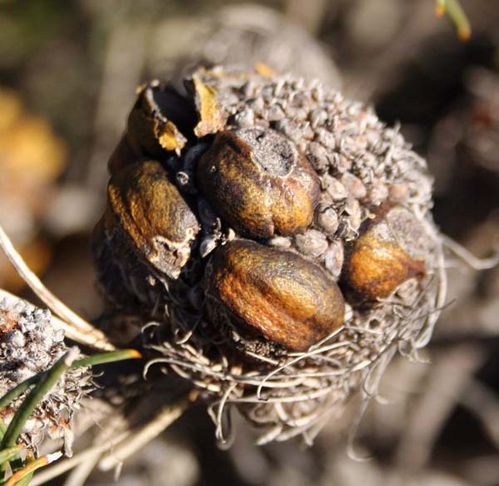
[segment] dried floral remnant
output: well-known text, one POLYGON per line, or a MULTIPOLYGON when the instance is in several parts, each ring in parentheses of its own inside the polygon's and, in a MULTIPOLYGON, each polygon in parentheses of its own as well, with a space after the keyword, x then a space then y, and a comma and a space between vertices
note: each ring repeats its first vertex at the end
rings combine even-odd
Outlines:
MULTIPOLYGON (((34 375, 45 372, 49 368, 67 351, 63 332, 54 328, 51 323, 50 311, 37 308, 17 298, 0 300, 0 397, 20 383, 34 375)), ((91 374, 86 367, 68 371, 64 376, 36 408, 32 419, 29 420, 20 440, 34 451, 46 437, 69 440, 71 436, 68 432, 72 425, 72 418, 78 409, 81 399, 93 389, 91 374)), ((24 397, 24 394, 0 411, 0 418, 8 425, 24 397)), ((67 443, 67 448, 72 445, 67 443)))

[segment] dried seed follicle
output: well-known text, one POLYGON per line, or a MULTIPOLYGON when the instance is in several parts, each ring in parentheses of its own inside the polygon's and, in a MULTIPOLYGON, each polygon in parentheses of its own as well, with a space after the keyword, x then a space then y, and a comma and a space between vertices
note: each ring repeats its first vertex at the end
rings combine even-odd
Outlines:
POLYGON ((425 263, 423 257, 423 251, 428 244, 424 242, 425 236, 418 220, 407 210, 399 206, 381 208, 374 220, 365 224, 366 227, 355 241, 349 245, 344 270, 344 279, 347 286, 363 299, 369 301, 386 298, 391 294, 402 284, 410 278, 422 278, 425 274, 425 263))
POLYGON ((118 230, 123 237, 130 241, 136 253, 159 271, 171 278, 177 278, 183 266, 189 258, 191 244, 199 230, 199 225, 196 217, 174 184, 169 181, 166 171, 159 162, 150 160, 141 162, 127 167, 113 177, 108 185, 108 231, 118 230))
POLYGON ((337 286, 320 267, 293 253, 271 248, 247 240, 237 240, 219 248, 211 258, 206 271, 204 284, 208 300, 207 304, 210 314, 215 317, 220 314, 220 305, 229 314, 235 324, 239 324, 249 332, 262 335, 266 339, 282 345, 287 349, 302 352, 342 326, 344 318, 344 303, 342 294, 337 286))
POLYGON ((202 192, 227 222, 244 235, 267 238, 276 234, 291 235, 303 230, 311 223, 319 195, 318 179, 311 166, 297 151, 292 142, 273 130, 243 129, 236 131, 226 131, 218 133, 212 145, 200 159, 197 171, 198 183, 202 192))

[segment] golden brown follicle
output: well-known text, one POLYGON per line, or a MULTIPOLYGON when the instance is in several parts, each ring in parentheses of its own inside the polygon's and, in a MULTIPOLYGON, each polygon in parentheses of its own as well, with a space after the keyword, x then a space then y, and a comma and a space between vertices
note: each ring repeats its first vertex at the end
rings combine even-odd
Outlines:
MULTIPOLYGON (((396 223, 406 212, 403 208, 395 207, 387 211, 381 218, 370 225, 366 230, 355 242, 349 251, 345 262, 344 273, 345 280, 349 287, 363 299, 370 301, 388 297, 397 287, 410 278, 423 276, 425 272, 425 263, 421 259, 417 259, 410 255, 410 242, 404 242, 399 234, 399 228, 396 223)), ((412 224, 418 226, 417 220, 413 218, 412 224)), ((414 235, 417 235, 417 228, 414 228, 414 235)), ((408 221, 402 221, 405 225, 408 221)))
POLYGON ((137 100, 129 116, 128 121, 126 138, 129 145, 137 156, 160 158, 164 157, 167 152, 178 151, 182 149, 187 141, 186 136, 190 136, 191 128, 187 128, 195 117, 193 106, 181 96, 168 86, 155 81, 142 86, 139 91, 137 100))
POLYGON ((240 130, 220 132, 216 137, 212 145, 199 161, 197 173, 198 184, 203 194, 228 223, 246 236, 268 238, 275 234, 288 235, 295 234, 307 228, 312 221, 315 207, 319 196, 319 184, 317 176, 308 162, 300 156, 291 141, 270 129, 264 131, 259 129, 244 129, 240 130))
POLYGON ((108 187, 108 210, 112 216, 107 218, 108 224, 116 224, 131 240, 137 254, 171 277, 177 277, 190 255, 190 244, 199 230, 197 219, 176 187, 168 180, 166 172, 160 163, 155 161, 147 161, 126 167, 112 178, 108 187))
POLYGON ((204 283, 210 306, 223 306, 234 318, 234 325, 241 321, 254 332, 291 350, 304 351, 317 342, 342 326, 344 319, 344 301, 341 292, 336 284, 326 276, 325 272, 318 266, 291 252, 274 249, 246 240, 236 240, 218 249, 209 263, 204 283))

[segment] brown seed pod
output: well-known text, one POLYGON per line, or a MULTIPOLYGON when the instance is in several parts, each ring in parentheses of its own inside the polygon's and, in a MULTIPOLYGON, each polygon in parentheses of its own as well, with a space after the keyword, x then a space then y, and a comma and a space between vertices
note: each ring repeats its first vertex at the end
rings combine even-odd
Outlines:
POLYGON ((199 226, 196 217, 176 187, 168 180, 166 171, 158 161, 146 161, 125 168, 111 178, 108 188, 108 215, 106 219, 106 225, 124 232, 132 242, 135 252, 158 270, 172 278, 177 278, 183 266, 189 258, 191 244, 199 230, 199 226))
POLYGON ((319 184, 317 176, 308 162, 300 155, 291 141, 284 136, 270 129, 263 130, 255 128, 220 132, 216 137, 212 145, 199 161, 197 172, 198 184, 203 194, 227 222, 245 236, 269 238, 275 234, 288 235, 295 234, 307 228, 313 219, 314 209, 319 199, 319 184))
POLYGON ((344 278, 349 287, 363 299, 370 301, 388 297, 400 284, 413 277, 422 277, 425 273, 425 265, 423 260, 414 258, 410 241, 405 241, 412 235, 416 236, 419 223, 408 211, 400 207, 395 207, 388 210, 379 218, 369 225, 352 246, 348 253, 345 263, 344 272, 344 278), (411 230, 407 224, 415 225, 411 230))
POLYGON ((234 319, 230 319, 234 324, 241 323, 251 331, 294 351, 304 351, 343 325, 345 308, 343 297, 337 285, 329 279, 320 267, 291 252, 270 248, 247 240, 236 240, 218 249, 210 261, 205 276, 205 291, 209 299, 209 307, 223 306, 234 319))
POLYGON ((192 132, 192 126, 195 115, 193 104, 184 98, 173 89, 156 81, 143 85, 139 91, 138 98, 128 118, 127 133, 126 137, 129 145, 133 150, 136 156, 144 156, 159 159, 163 158, 167 152, 178 151, 184 147, 187 141, 186 137, 190 136, 192 132))

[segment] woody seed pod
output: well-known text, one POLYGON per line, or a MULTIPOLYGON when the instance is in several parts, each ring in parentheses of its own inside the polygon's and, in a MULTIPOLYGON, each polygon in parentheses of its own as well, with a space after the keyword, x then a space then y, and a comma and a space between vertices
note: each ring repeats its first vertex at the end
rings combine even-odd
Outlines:
POLYGON ((135 253, 158 270, 171 278, 177 278, 190 255, 190 245, 199 230, 199 226, 196 217, 189 207, 176 187, 168 179, 166 172, 159 162, 147 161, 127 167, 111 178, 108 188, 108 215, 106 222, 109 231, 116 227, 124 233, 132 243, 135 253))
POLYGON ((122 167, 135 162, 141 157, 148 157, 161 160, 170 152, 179 151, 184 147, 187 141, 186 137, 192 133, 191 126, 195 117, 193 105, 169 86, 155 80, 140 87, 137 100, 129 115, 126 134, 111 157, 108 166, 113 174, 122 167))
POLYGON ((308 162, 299 155, 292 142, 285 137, 272 130, 243 129, 232 132, 228 130, 217 135, 213 144, 200 160, 197 175, 199 186, 204 195, 227 222, 246 236, 270 238, 275 234, 291 235, 303 230, 311 223, 319 195, 319 185, 317 176, 308 162))
POLYGON ((209 299, 209 307, 223 306, 232 318, 232 323, 258 334, 291 350, 304 351, 317 342, 339 328, 343 324, 344 314, 344 302, 341 292, 335 282, 330 279, 320 267, 291 252, 267 247, 250 241, 236 240, 218 249, 210 261, 205 276, 205 291, 209 299))
POLYGON ((404 209, 400 207, 390 208, 380 219, 369 225, 355 242, 348 254, 345 266, 345 279, 348 285, 362 298, 371 301, 389 296, 397 287, 410 278, 423 276, 425 272, 425 266, 424 261, 413 258, 403 240, 408 238, 408 231, 411 231, 407 224, 407 217, 416 227, 419 223, 404 209), (402 223, 397 225, 398 220, 402 223))

